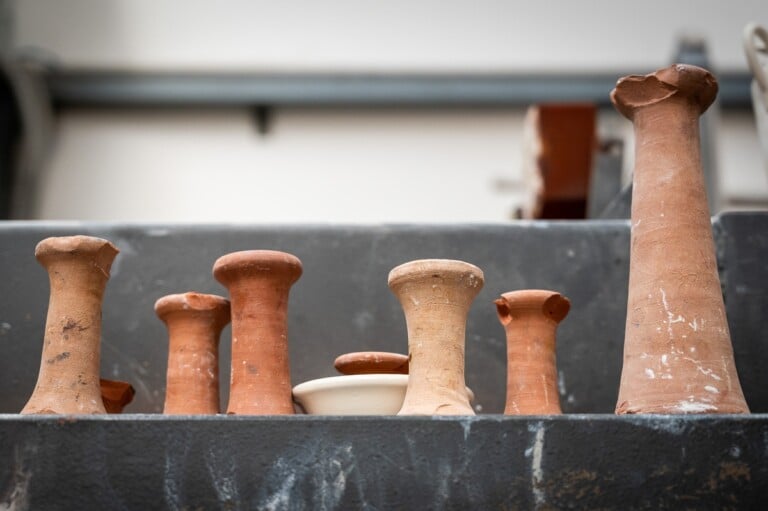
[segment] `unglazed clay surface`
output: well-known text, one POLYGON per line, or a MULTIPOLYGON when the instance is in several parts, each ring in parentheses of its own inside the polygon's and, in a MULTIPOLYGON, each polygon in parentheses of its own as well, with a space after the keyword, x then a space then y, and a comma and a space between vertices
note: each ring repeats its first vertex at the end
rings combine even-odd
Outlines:
POLYGON ((101 316, 103 295, 112 263, 119 251, 107 240, 87 236, 50 237, 37 244, 35 256, 48 273, 50 285, 50 296, 39 376, 32 395, 21 413, 27 414, 106 414, 102 398, 99 374, 100 368, 101 316))
POLYGON ((302 265, 298 258, 288 253, 266 250, 253 250, 227 254, 216 261, 213 270, 214 277, 229 289, 232 312, 232 358, 230 396, 227 414, 293 414, 288 351, 287 324, 287 309, 290 288, 302 275, 302 265))
POLYGON ((366 374, 408 374, 409 370, 408 361, 408 357, 404 354, 385 352, 354 352, 341 355, 334 360, 334 366, 340 373, 345 375, 366 374))
POLYGON ((571 308, 569 300, 557 292, 545 290, 523 290, 503 294, 495 301, 498 317, 505 329, 507 340, 507 355, 508 359, 506 404, 504 414, 511 415, 561 414, 557 384, 558 378, 556 363, 556 330, 558 325, 566 316, 571 308))
POLYGON ((466 388, 464 376, 465 358, 465 335, 467 316, 472 303, 484 284, 483 272, 475 266, 462 261, 435 259, 408 262, 393 269, 389 274, 388 285, 400 302, 405 314, 408 333, 409 355, 409 376, 407 393, 399 415, 474 415, 466 388))
POLYGON ((699 117, 715 99, 718 87, 715 78, 707 71, 699 67, 677 64, 645 76, 631 76, 620 79, 611 95, 616 108, 634 123, 636 152, 633 182, 630 276, 623 367, 616 413, 748 413, 736 370, 720 284, 700 158, 699 135, 699 117))
POLYGON ((221 331, 230 321, 230 303, 225 298, 215 295, 188 292, 181 294, 167 295, 156 301, 155 308, 156 315, 167 325, 169 337, 169 349, 164 414, 216 414, 220 412, 219 393, 219 363, 218 348, 221 331))
POLYGON ((106 412, 110 414, 120 414, 127 405, 131 403, 135 394, 135 390, 130 383, 126 382, 105 379, 101 378, 100 385, 102 399, 106 412))

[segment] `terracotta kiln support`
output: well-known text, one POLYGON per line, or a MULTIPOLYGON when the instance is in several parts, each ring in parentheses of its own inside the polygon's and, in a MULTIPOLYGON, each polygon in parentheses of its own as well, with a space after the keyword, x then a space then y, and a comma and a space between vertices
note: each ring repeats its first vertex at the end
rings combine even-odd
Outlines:
POLYGON ((610 96, 616 108, 634 124, 636 153, 633 182, 630 272, 623 369, 616 412, 620 414, 637 413, 748 413, 736 370, 717 268, 711 225, 700 159, 699 118, 715 99, 718 87, 714 76, 700 67, 677 64, 645 76, 630 76, 620 79, 610 96))
POLYGON ((50 284, 50 297, 44 337, 42 357, 38 379, 32 395, 21 413, 26 414, 106 414, 99 385, 102 300, 112 263, 119 250, 107 240, 87 236, 49 237, 38 244, 35 251, 35 257, 48 272, 50 284))
POLYGON ((190 292, 180 294, 174 294, 161 297, 155 304, 155 311, 158 316, 167 326, 169 337, 169 349, 164 414, 218 414, 220 409, 219 390, 219 361, 218 348, 221 331, 230 321, 230 306, 229 301, 220 296, 190 292))
POLYGON ((413 261, 396 267, 390 272, 388 280, 389 286, 402 305, 406 318, 408 333, 409 355, 409 379, 404 403, 398 415, 474 415, 465 385, 464 371, 465 361, 465 334, 467 317, 471 303, 483 287, 484 279, 483 272, 475 266, 461 261, 431 259, 413 261))
POLYGON ((229 289, 232 312, 232 359, 230 397, 227 413, 256 415, 271 414, 294 414, 289 364, 287 332, 287 310, 290 287, 301 277, 302 267, 300 260, 291 254, 266 250, 253 250, 231 253, 223 256, 216 261, 213 270, 214 277, 229 289))
POLYGON ((557 326, 566 316, 570 309, 570 301, 559 293, 545 290, 522 290, 503 294, 495 302, 499 319, 505 329, 507 340, 507 387, 505 415, 518 415, 561 414, 557 383, 558 379, 555 348, 556 332, 557 326))

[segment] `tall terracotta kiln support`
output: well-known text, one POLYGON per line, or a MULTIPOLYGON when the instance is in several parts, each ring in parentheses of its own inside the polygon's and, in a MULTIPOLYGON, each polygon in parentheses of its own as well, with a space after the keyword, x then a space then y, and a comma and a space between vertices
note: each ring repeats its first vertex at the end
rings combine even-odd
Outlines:
POLYGON ((498 317, 505 329, 507 340, 507 387, 505 415, 517 415, 561 414, 557 382, 558 378, 556 363, 556 330, 558 325, 566 316, 570 309, 570 301, 559 293, 546 290, 522 290, 502 294, 500 298, 495 301, 498 317))
POLYGON ((630 76, 620 79, 610 97, 618 110, 634 123, 636 149, 632 206, 631 255, 623 370, 616 413, 747 413, 748 409, 738 379, 717 269, 712 232, 700 159, 699 118, 715 99, 718 87, 715 79, 708 71, 694 66, 677 64, 645 76, 630 76))
POLYGON ((292 414, 294 410, 292 401, 287 334, 287 311, 289 292, 292 285, 301 276, 302 268, 300 260, 291 254, 266 250, 255 250, 230 253, 218 259, 213 268, 214 277, 229 289, 232 313, 232 348, 230 397, 227 413, 253 415, 292 414))
POLYGON ((475 266, 461 261, 431 259, 413 261, 394 268, 389 275, 388 284, 402 305, 406 317, 409 349, 409 381, 403 405, 398 415, 474 415, 466 388, 464 375, 465 359, 465 331, 468 312, 472 302, 483 286, 484 280, 483 272, 475 266))
POLYGON ((88 236, 51 237, 42 241, 36 246, 35 257, 48 272, 50 284, 50 297, 44 337, 42 357, 38 379, 32 395, 21 413, 26 414, 106 414, 102 399, 99 374, 100 369, 101 314, 103 296, 112 263, 119 251, 108 241, 88 236))
POLYGON ((225 298, 215 295, 188 292, 164 296, 155 302, 155 311, 158 316, 167 326, 169 337, 169 350, 164 409, 164 414, 218 414, 220 409, 219 388, 219 361, 218 348, 221 331, 230 321, 230 303, 225 298))

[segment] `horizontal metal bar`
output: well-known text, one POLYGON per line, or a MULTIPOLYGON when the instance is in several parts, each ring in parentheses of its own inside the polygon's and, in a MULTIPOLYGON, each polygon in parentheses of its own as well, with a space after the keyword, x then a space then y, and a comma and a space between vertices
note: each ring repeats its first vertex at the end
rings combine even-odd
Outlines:
MULTIPOLYGON (((609 94, 619 77, 630 73, 573 74, 422 75, 390 74, 189 74, 62 71, 51 71, 46 77, 53 100, 58 106, 134 106, 139 105, 162 106, 246 106, 250 105, 279 106, 293 105, 302 106, 521 106, 539 102, 580 101, 609 105, 609 94)), ((750 75, 746 73, 725 73, 719 75, 721 105, 725 107, 745 107, 750 105, 750 75)))

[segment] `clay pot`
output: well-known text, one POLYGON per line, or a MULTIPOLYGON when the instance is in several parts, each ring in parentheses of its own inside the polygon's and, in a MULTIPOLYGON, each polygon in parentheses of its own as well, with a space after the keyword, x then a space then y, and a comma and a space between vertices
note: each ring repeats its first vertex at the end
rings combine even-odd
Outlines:
POLYGON ((104 379, 102 377, 100 384, 102 399, 105 409, 108 414, 120 414, 127 405, 131 403, 136 392, 130 383, 104 379))
POLYGON ((409 370, 408 357, 399 353, 379 352, 354 352, 341 355, 334 362, 334 366, 342 375, 371 374, 408 374, 409 370))
POLYGON ((401 303, 406 317, 409 348, 409 378, 405 400, 398 415, 474 415, 466 388, 464 376, 465 333, 467 316, 471 303, 482 288, 484 281, 483 272, 475 266, 462 261, 431 259, 408 262, 395 268, 390 272, 388 280, 389 287, 401 303))
POLYGON ((119 250, 107 240, 87 236, 51 237, 42 241, 36 247, 35 256, 49 274, 50 296, 39 376, 32 395, 21 413, 26 414, 102 414, 106 413, 102 399, 99 374, 100 367, 101 315, 103 295, 113 261, 119 250))
POLYGON ((717 269, 714 245, 700 158, 699 117, 715 99, 718 87, 715 77, 700 67, 677 64, 645 76, 631 76, 620 79, 610 96, 616 108, 634 123, 636 152, 633 183, 630 274, 623 368, 616 413, 747 413, 748 409, 738 379, 717 269))
POLYGON ((232 362, 230 396, 227 414, 292 414, 294 410, 292 403, 287 334, 287 307, 290 288, 302 274, 301 261, 293 255, 282 252, 263 250, 233 252, 218 259, 213 268, 214 277, 229 289, 232 311, 232 362))
POLYGON ((555 342, 557 325, 566 317, 570 309, 570 301, 557 292, 544 290, 523 290, 503 294, 495 301, 498 317, 505 329, 507 340, 507 387, 505 415, 561 414, 557 384, 558 378, 556 364, 555 342))
POLYGON ((156 301, 154 309, 157 315, 166 325, 169 333, 169 349, 164 414, 218 414, 220 409, 219 394, 219 373, 218 348, 221 331, 230 321, 230 303, 225 298, 215 295, 186 292, 188 293, 167 295, 156 301))

